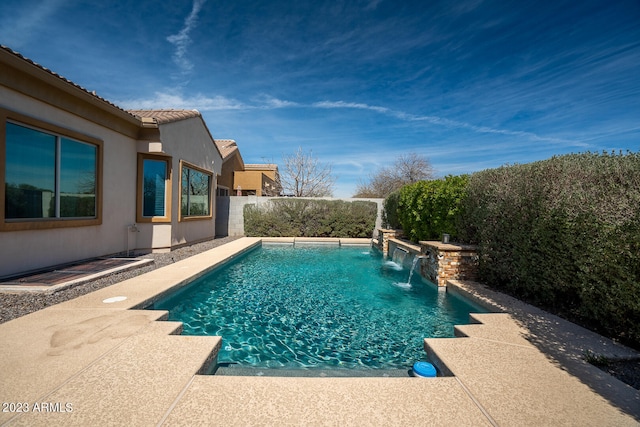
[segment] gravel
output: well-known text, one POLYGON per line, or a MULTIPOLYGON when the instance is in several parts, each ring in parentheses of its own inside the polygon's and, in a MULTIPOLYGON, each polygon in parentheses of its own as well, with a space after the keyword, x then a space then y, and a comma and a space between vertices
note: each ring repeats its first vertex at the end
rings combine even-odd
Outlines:
POLYGON ((6 294, 0 294, 0 324, 42 309, 80 296, 151 271, 208 250, 225 244, 237 239, 239 237, 223 237, 200 243, 182 247, 167 253, 149 253, 139 258, 153 259, 154 263, 138 268, 102 277, 96 280, 58 291, 52 294, 38 293, 6 294))
POLYGON ((618 361, 609 361, 603 366, 598 366, 602 371, 606 372, 638 390, 640 390, 640 360, 620 360, 618 361))

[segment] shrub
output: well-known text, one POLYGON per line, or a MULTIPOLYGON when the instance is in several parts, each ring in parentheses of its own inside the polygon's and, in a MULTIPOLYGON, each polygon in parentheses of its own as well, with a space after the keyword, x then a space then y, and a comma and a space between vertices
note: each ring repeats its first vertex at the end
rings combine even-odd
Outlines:
POLYGON ((401 227, 398 214, 398 208, 400 197, 400 189, 392 193, 386 197, 383 203, 383 216, 382 220, 386 228, 397 229, 401 227))
POLYGON ((458 224, 458 234, 462 240, 478 244, 480 280, 490 285, 636 347, 640 347, 640 324, 632 319, 640 319, 640 155, 632 153, 622 154, 602 154, 584 153, 556 157, 531 164, 507 166, 473 174, 470 178, 463 206, 464 214, 458 224))
POLYGON ((250 236, 275 237, 371 237, 374 229, 377 216, 377 206, 376 202, 358 201, 348 202, 339 200, 284 198, 274 199, 260 207, 252 204, 244 206, 244 219, 245 235, 250 236))
POLYGON ((404 234, 414 241, 433 239, 439 239, 444 232, 455 237, 457 233, 457 225, 461 204, 465 196, 468 175, 461 176, 448 176, 443 179, 417 182, 403 187, 400 191, 397 212, 398 218, 403 230, 404 234))

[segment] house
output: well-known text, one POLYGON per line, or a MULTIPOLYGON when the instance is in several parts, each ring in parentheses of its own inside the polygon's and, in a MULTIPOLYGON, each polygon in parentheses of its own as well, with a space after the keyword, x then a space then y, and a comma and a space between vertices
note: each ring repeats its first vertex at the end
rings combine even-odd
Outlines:
POLYGON ((213 238, 215 234, 215 193, 217 177, 222 171, 222 157, 200 113, 187 110, 148 110, 126 111, 80 86, 41 66, 6 47, 0 48, 0 205, 0 277, 94 257, 140 251, 159 251, 213 238))
POLYGON ((234 187, 237 195, 276 196, 280 194, 282 189, 277 165, 273 164, 244 164, 244 170, 235 172, 234 179, 234 187))
POLYGON ((235 140, 229 139, 215 139, 216 144, 223 157, 223 165, 221 175, 218 179, 218 196, 244 196, 248 195, 265 196, 276 196, 280 195, 282 189, 277 165, 273 164, 245 164, 243 160, 235 140))
POLYGON ((229 139, 215 139, 215 142, 222 156, 223 162, 220 176, 218 178, 217 196, 230 196, 234 190, 234 176, 235 172, 244 170, 244 162, 241 155, 235 140, 229 139))
POLYGON ((195 110, 129 110, 128 112, 141 120, 146 130, 145 139, 137 141, 137 187, 143 191, 143 197, 137 197, 136 220, 138 231, 136 249, 168 249, 183 245, 213 238, 215 234, 215 199, 216 179, 222 168, 222 157, 200 113, 195 110))

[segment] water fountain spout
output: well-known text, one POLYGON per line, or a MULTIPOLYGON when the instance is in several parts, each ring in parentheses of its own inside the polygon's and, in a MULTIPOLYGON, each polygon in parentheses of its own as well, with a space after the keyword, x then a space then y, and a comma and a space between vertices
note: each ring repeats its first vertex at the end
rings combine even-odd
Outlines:
POLYGON ((421 259, 425 259, 428 258, 424 255, 418 255, 413 257, 412 265, 407 283, 407 286, 410 286, 412 277, 416 266, 421 259))

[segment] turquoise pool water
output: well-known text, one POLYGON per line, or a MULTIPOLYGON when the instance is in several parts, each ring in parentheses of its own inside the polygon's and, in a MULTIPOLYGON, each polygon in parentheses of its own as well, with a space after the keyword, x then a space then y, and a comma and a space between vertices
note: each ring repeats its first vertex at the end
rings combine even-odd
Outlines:
POLYGON ((408 284, 409 268, 384 260, 378 250, 365 247, 316 247, 263 246, 200 278, 183 290, 155 304, 152 308, 170 310, 169 319, 184 322, 183 334, 223 336, 223 345, 218 357, 218 364, 231 363, 249 367, 296 369, 409 369, 415 361, 424 360, 423 339, 427 337, 453 337, 453 324, 468 324, 468 313, 482 310, 459 297, 442 292, 415 273, 408 284))

